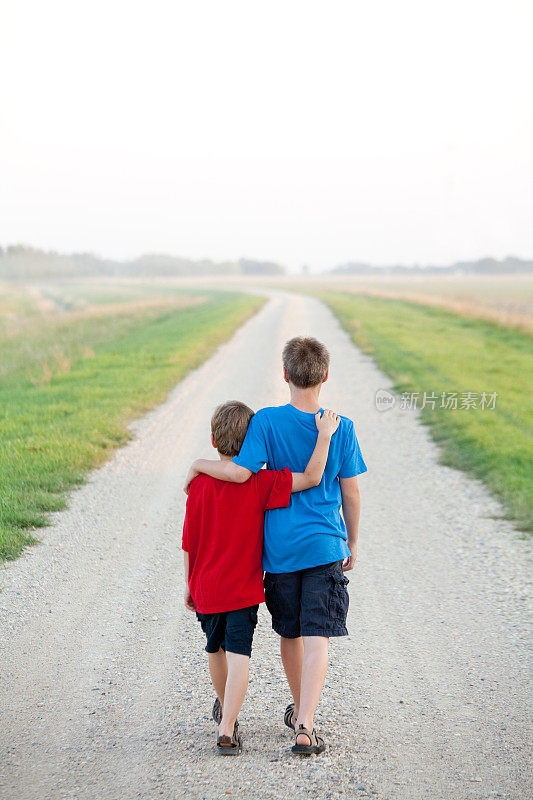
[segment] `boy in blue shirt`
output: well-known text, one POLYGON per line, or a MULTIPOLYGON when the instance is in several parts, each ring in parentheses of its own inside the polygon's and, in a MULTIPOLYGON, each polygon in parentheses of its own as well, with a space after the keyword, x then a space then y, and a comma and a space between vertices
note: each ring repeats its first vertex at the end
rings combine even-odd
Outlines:
MULTIPOLYGON (((346 620, 349 600, 345 573, 353 568, 356 559, 360 500, 357 476, 367 470, 359 446, 352 420, 341 416, 340 426, 332 438, 324 475, 319 485, 291 496, 289 507, 270 510, 266 513, 263 552, 264 581, 266 604, 272 616, 272 627, 280 636, 282 661, 294 701, 285 710, 284 723, 295 731, 294 754, 322 753, 326 745, 314 728, 314 717, 327 671, 329 637, 347 635, 346 620)), ((200 459, 194 462, 187 480, 202 472, 223 480, 243 482, 263 467, 303 472, 316 443, 315 414, 320 410, 319 393, 329 373, 329 354, 325 346, 312 337, 295 337, 286 343, 283 352, 283 373, 290 390, 290 402, 282 406, 261 409, 252 418, 241 451, 232 460, 223 462, 200 459)))

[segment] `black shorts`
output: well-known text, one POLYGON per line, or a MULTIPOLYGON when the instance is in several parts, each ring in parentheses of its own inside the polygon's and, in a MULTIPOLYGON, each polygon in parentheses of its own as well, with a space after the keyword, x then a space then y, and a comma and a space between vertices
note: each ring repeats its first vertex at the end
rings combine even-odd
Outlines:
POLYGON ((346 621, 349 604, 349 595, 346 587, 349 581, 342 569, 342 560, 289 573, 265 573, 264 582, 266 604, 272 617, 272 626, 275 632, 285 638, 297 638, 301 636, 323 636, 330 637, 347 635, 346 621))
POLYGON ((226 651, 247 656, 251 655, 253 635, 257 622, 258 605, 231 611, 207 614, 195 613, 208 640, 205 649, 208 653, 216 653, 221 648, 226 651))

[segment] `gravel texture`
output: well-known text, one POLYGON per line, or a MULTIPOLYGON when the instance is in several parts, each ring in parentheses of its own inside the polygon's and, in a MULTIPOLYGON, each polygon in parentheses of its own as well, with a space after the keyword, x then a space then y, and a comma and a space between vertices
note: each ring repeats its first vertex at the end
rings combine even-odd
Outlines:
POLYGON ((375 410, 374 392, 392 384, 351 342, 329 311, 315 299, 272 292, 271 301, 205 364, 173 389, 166 403, 133 425, 136 437, 72 495, 68 510, 53 515, 54 526, 41 532, 43 542, 0 570, 1 746, 0 797, 8 799, 113 798, 361 798, 473 800, 479 798, 524 799, 532 794, 527 772, 528 666, 525 626, 527 557, 530 547, 503 517, 501 508, 478 481, 438 463, 438 450, 414 410, 375 410), (182 605, 183 580, 180 540, 185 501, 181 483, 192 458, 210 455, 209 418, 216 403, 237 397, 255 407, 288 401, 279 363, 283 341, 297 333, 311 333, 327 343, 332 353, 331 377, 324 389, 323 404, 353 418, 369 472, 359 478, 363 505, 358 564, 350 576, 349 637, 332 641, 330 669, 316 723, 329 746, 324 755, 298 761, 290 752, 291 736, 281 720, 289 696, 267 610, 262 605, 251 668, 251 684, 240 722, 246 751, 237 759, 222 759, 215 754, 215 727, 209 716, 213 699, 199 624, 182 605))

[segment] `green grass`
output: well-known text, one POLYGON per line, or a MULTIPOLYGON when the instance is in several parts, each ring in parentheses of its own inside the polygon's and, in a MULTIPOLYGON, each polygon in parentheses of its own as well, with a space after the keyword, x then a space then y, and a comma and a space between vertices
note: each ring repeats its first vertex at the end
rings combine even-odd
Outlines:
POLYGON ((405 301, 372 298, 354 294, 323 291, 316 295, 328 304, 357 344, 374 358, 379 367, 394 380, 396 392, 434 392, 497 392, 495 409, 432 409, 427 405, 421 412, 423 422, 429 426, 442 451, 442 463, 471 472, 484 481, 505 506, 507 518, 513 520, 522 531, 533 531, 533 422, 532 339, 528 334, 486 321, 464 317, 445 310, 405 301))
POLYGON ((180 290, 176 305, 163 304, 144 307, 135 302, 131 308, 103 314, 98 309, 87 312, 34 318, 20 302, 23 318, 20 327, 0 336, 0 559, 12 559, 19 555, 24 546, 36 541, 35 529, 49 523, 47 513, 66 508, 68 491, 84 482, 87 471, 106 460, 113 449, 124 444, 130 437, 126 423, 164 400, 170 389, 189 371, 200 364, 241 324, 262 305, 264 299, 233 292, 180 290))

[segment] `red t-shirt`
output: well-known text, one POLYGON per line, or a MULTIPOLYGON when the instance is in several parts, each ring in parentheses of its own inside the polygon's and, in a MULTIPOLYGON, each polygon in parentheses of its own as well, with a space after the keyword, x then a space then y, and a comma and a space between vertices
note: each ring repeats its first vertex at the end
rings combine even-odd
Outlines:
POLYGON ((192 481, 187 500, 181 548, 189 553, 189 588, 197 611, 201 613, 213 613, 240 609, 264 602, 262 559, 264 516, 265 510, 289 506, 292 487, 292 472, 287 468, 283 470, 261 470, 241 484, 223 481, 201 474, 192 481))

